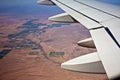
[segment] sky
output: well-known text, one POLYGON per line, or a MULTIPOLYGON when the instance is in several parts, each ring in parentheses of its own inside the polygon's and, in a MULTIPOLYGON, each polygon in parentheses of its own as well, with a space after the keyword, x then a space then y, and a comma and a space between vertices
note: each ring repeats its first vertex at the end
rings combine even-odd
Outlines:
POLYGON ((120 6, 120 0, 98 0, 104 2, 109 3, 120 6))
POLYGON ((50 16, 61 13, 64 11, 59 8, 60 7, 55 6, 43 5, 37 4, 37 0, 0 0, 0 15, 2 13, 6 13, 16 15, 30 15, 28 14, 35 15, 42 15, 40 16, 44 15, 47 19, 48 16, 50 16))
MULTIPOLYGON (((37 0, 0 0, 0 14, 3 13, 10 13, 14 15, 17 15, 15 14, 20 15, 25 15, 29 14, 34 15, 42 15, 40 16, 45 15, 46 15, 46 18, 53 15, 64 12, 63 10, 56 6, 41 5, 37 4, 37 0)), ((98 0, 100 1, 114 4, 119 5, 120 5, 120 0, 98 0)))

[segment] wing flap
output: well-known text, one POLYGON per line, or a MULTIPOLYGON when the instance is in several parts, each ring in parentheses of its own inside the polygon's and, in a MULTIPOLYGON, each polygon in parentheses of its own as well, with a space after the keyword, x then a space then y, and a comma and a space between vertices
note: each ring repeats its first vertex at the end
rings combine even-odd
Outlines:
MULTIPOLYGON (((90 8, 88 6, 81 4, 72 0, 72 2, 64 3, 66 4, 65 5, 69 6, 74 9, 78 11, 83 9, 90 8)), ((65 2, 65 0, 63 1, 65 2)), ((62 1, 62 3, 63 3, 63 2, 62 1)))
POLYGON ((112 16, 105 13, 92 8, 86 8, 88 9, 80 10, 79 10, 81 13, 86 15, 100 23, 108 20, 110 20, 116 18, 112 16))
POLYGON ((109 78, 110 79, 117 77, 120 75, 120 71, 119 73, 120 69, 120 61, 119 63, 120 59, 120 49, 116 44, 109 34, 105 29, 106 28, 99 28, 101 29, 91 30, 90 31, 90 32, 94 41, 95 44, 100 58, 106 71, 109 78))

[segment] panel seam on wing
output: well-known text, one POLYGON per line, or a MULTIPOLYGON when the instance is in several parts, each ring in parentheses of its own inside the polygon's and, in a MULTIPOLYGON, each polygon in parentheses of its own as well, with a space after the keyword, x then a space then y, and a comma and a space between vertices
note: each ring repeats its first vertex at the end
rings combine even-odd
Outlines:
POLYGON ((100 23, 100 22, 84 14, 72 8, 58 0, 55 0, 58 2, 62 4, 71 9, 75 11, 88 18, 98 23, 100 23))
POLYGON ((77 0, 74 0, 74 1, 87 6, 97 10, 107 14, 120 19, 120 17, 117 16, 104 11, 96 8, 88 5, 77 0))

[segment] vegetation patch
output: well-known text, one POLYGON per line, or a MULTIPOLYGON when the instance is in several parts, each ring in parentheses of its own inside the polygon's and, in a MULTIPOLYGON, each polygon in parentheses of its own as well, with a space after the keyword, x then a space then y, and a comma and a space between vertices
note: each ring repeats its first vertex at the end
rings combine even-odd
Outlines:
POLYGON ((0 53, 0 59, 1 59, 12 50, 2 50, 0 53))
POLYGON ((36 24, 32 22, 37 20, 38 19, 34 19, 29 21, 28 21, 21 26, 16 27, 19 28, 25 28, 29 29, 34 28, 38 28, 40 26, 44 26, 48 24, 42 23, 38 23, 36 24))
POLYGON ((38 55, 40 53, 38 52, 30 52, 29 55, 38 55))
POLYGON ((15 34, 9 34, 8 37, 9 38, 22 37, 29 33, 31 31, 29 30, 24 30, 20 32, 15 34))
POLYGON ((49 56, 53 57, 52 56, 54 57, 55 56, 62 56, 66 53, 62 52, 50 52, 49 55, 49 56))

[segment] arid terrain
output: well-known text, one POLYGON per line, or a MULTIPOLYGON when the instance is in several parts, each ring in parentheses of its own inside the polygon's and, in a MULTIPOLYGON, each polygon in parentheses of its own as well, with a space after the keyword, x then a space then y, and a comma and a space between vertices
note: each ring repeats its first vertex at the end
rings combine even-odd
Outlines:
POLYGON ((99 74, 85 73, 70 71, 62 69, 61 69, 60 65, 61 63, 78 56, 94 52, 97 50, 95 49, 82 47, 75 44, 79 41, 90 37, 90 35, 87 29, 81 25, 79 24, 62 23, 50 22, 46 20, 32 18, 28 19, 25 19, 13 18, 9 16, 0 16, 0 80, 106 80, 107 78, 106 74, 99 74))

